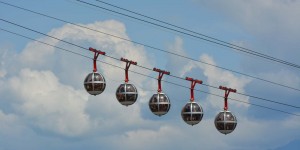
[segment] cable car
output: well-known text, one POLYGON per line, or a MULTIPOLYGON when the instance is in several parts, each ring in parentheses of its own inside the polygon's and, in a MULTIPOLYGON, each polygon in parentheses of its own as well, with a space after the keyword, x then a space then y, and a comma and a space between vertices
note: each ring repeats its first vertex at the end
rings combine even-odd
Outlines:
POLYGON ((235 116, 229 111, 223 110, 225 111, 221 111, 215 118, 215 126, 217 130, 221 133, 226 134, 224 135, 231 133, 236 128, 237 124, 237 120, 235 116))
POLYGON ((150 98, 149 103, 149 107, 153 114, 154 113, 156 115, 161 116, 166 114, 169 110, 171 105, 170 102, 169 98, 166 94, 159 92, 156 94, 152 94, 154 95, 150 98))
POLYGON ((122 84, 117 88, 116 93, 116 97, 117 99, 121 104, 126 106, 131 105, 135 103, 138 97, 138 92, 136 88, 133 84, 125 83, 123 84, 122 84))

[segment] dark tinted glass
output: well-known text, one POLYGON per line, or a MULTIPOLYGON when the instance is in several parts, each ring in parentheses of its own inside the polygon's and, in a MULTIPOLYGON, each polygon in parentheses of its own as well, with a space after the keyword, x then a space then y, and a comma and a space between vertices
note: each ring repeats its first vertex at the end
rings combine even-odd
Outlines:
POLYGON ((195 103, 192 103, 192 111, 195 112, 201 112, 201 110, 199 105, 195 103))
POLYGON ((159 102, 167 102, 168 101, 167 97, 163 94, 159 94, 159 102))
POLYGON ((123 94, 117 93, 119 94, 116 94, 118 100, 121 102, 125 101, 125 94, 123 94))
POLYGON ((183 109, 184 112, 191 112, 191 103, 188 103, 188 105, 187 103, 183 109))
POLYGON ((191 118, 192 121, 200 121, 202 119, 203 115, 204 114, 193 114, 191 118))
POLYGON ((159 107, 160 111, 168 112, 170 107, 170 105, 168 104, 160 104, 159 107))
POLYGON ((87 83, 85 84, 84 85, 86 90, 89 91, 93 91, 93 84, 91 83, 87 83))
POLYGON ((120 84, 119 91, 120 92, 125 92, 125 85, 123 83, 121 86, 120 84))
POLYGON ((226 130, 234 130, 236 125, 235 123, 227 123, 225 127, 226 130))
POLYGON ((151 97, 150 102, 151 103, 157 103, 157 94, 155 94, 151 97))
POLYGON ((105 87, 105 83, 94 83, 94 91, 103 91, 105 87))
POLYGON ((85 77, 85 82, 92 82, 92 77, 93 73, 89 73, 91 74, 87 75, 86 79, 85 77))
POLYGON ((127 92, 137 92, 136 88, 131 84, 127 84, 126 89, 127 92))
POLYGON ((149 106, 152 112, 158 112, 159 111, 158 106, 157 104, 149 104, 149 106))
POLYGON ((230 121, 234 121, 235 120, 233 115, 231 113, 227 112, 225 116, 226 118, 226 120, 230 121))
POLYGON ((126 94, 127 100, 128 101, 136 101, 137 95, 135 94, 126 94))
POLYGON ((224 119, 224 112, 223 112, 219 113, 219 114, 216 119, 216 121, 223 121, 224 119))
POLYGON ((185 121, 191 121, 191 115, 189 114, 182 114, 182 119, 185 121))
POLYGON ((216 123, 216 128, 219 130, 224 130, 225 128, 224 127, 224 123, 216 123))
POLYGON ((103 79, 101 75, 97 73, 95 73, 94 76, 94 81, 103 81, 103 79))

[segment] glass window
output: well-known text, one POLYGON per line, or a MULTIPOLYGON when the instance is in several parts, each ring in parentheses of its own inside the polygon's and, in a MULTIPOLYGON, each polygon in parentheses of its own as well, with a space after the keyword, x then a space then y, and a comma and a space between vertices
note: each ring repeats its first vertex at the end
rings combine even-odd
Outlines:
POLYGON ((167 102, 167 99, 165 95, 163 94, 159 94, 159 102, 167 102))
POLYGON ((131 84, 127 84, 126 89, 127 92, 136 92, 136 88, 132 85, 131 84))
POLYGON ((151 104, 149 105, 152 112, 158 112, 159 110, 158 109, 158 105, 156 104, 151 104))
POLYGON ((92 82, 92 77, 93 73, 91 73, 86 77, 85 82, 92 82))
POLYGON ((234 121, 234 116, 230 113, 227 112, 225 116, 226 118, 226 120, 230 121, 234 121))
POLYGON ((217 129, 220 130, 224 130, 224 123, 217 123, 216 126, 217 129))
POLYGON ((189 103, 187 104, 186 104, 184 108, 184 112, 191 112, 190 105, 190 103, 189 103))
POLYGON ((226 130, 234 130, 235 129, 236 123, 227 123, 226 126, 226 130))
POLYGON ((125 101, 125 94, 121 94, 119 93, 116 95, 118 100, 121 102, 125 101))
POLYGON ((222 113, 219 113, 218 118, 217 116, 217 121, 224 121, 224 112, 220 112, 222 113))
POLYGON ((102 78, 100 74, 95 73, 94 76, 94 81, 102 81, 102 78))
POLYGON ((93 91, 93 84, 91 83, 86 83, 85 85, 85 89, 88 91, 93 91))
POLYGON ((195 103, 192 103, 192 111, 195 112, 200 112, 201 110, 199 105, 195 103))
POLYGON ((160 104, 159 107, 160 107, 160 111, 167 112, 168 112, 170 107, 169 104, 160 104))
POLYGON ((97 91, 103 91, 105 87, 105 83, 94 83, 94 90, 97 91))
POLYGON ((123 87, 124 90, 124 84, 122 84, 118 87, 117 92, 117 93, 121 93, 121 88, 123 87))
POLYGON ((191 121, 191 117, 190 114, 182 114, 182 119, 185 121, 191 121))
POLYGON ((126 94, 126 100, 129 101, 136 101, 136 94, 126 94))
POLYGON ((157 94, 154 94, 151 99, 150 102, 153 103, 157 103, 157 94))
POLYGON ((122 84, 119 89, 120 92, 125 92, 125 86, 126 85, 122 84))
POLYGON ((192 114, 192 121, 200 121, 202 119, 203 115, 204 114, 192 114))

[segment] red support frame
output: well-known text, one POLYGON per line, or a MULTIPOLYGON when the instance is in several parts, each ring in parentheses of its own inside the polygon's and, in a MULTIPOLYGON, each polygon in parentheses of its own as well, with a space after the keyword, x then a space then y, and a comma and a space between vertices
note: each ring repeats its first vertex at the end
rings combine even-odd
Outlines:
POLYGON ((119 59, 124 62, 126 62, 125 71, 125 81, 127 84, 129 80, 128 71, 131 64, 133 65, 137 65, 137 62, 132 61, 124 58, 119 59))
POLYGON ((170 72, 164 70, 156 69, 158 68, 153 68, 153 71, 159 72, 158 79, 158 92, 161 92, 162 91, 161 80, 164 74, 170 75, 170 72))
POLYGON ((228 101, 227 103, 229 94, 231 92, 237 93, 235 92, 238 90, 229 88, 223 86, 219 86, 219 90, 220 89, 225 91, 224 100, 224 110, 227 111, 228 109, 228 101))
POLYGON ((193 103, 194 99, 194 88, 196 84, 196 83, 201 84, 203 83, 202 80, 199 80, 188 77, 186 77, 186 80, 191 81, 191 86, 190 90, 191 96, 190 101, 192 101, 193 103))
POLYGON ((99 50, 97 50, 94 48, 90 47, 89 50, 93 52, 94 52, 93 67, 93 69, 94 67, 93 72, 97 72, 97 63, 96 62, 99 55, 99 54, 103 55, 107 54, 106 53, 99 50))

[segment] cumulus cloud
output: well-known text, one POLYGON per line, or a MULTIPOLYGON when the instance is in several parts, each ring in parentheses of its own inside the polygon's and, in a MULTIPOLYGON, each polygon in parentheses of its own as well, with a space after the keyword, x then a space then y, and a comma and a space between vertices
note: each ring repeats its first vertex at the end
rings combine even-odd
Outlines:
MULTIPOLYGON (((247 84, 251 81, 249 78, 241 77, 239 77, 235 75, 228 71, 224 71, 217 68, 205 65, 198 66, 202 69, 204 74, 207 78, 207 83, 210 85, 216 85, 214 86, 220 85, 236 89, 241 93, 245 93, 245 88, 247 84)), ((200 60, 204 62, 207 62, 213 65, 217 65, 214 61, 212 57, 209 56, 204 54, 205 55, 200 56, 200 60)), ((248 102, 250 98, 242 96, 240 96, 236 95, 238 94, 231 94, 230 97, 235 99, 242 100, 248 102)), ((215 97, 211 96, 208 97, 210 98, 208 98, 214 106, 219 106, 220 102, 216 101, 214 101, 215 97)), ((213 88, 209 88, 210 92, 213 93, 219 93, 220 96, 224 93, 218 89, 213 88)), ((244 104, 238 103, 234 103, 235 105, 240 106, 244 106, 248 107, 249 106, 244 104)))
MULTIPOLYGON (((53 47, 46 46, 37 42, 29 42, 21 52, 5 56, 7 51, 1 50, 1 56, 6 58, 12 56, 18 59, 12 64, 5 64, 5 60, 1 61, 1 76, 5 75, 5 68, 11 68, 15 65, 16 71, 9 70, 9 77, 0 81, 1 84, 7 86, 1 86, 2 95, 6 91, 13 96, 5 95, 5 101, 13 113, 21 118, 31 126, 50 132, 61 135, 70 136, 77 136, 89 133, 93 130, 100 130, 104 131, 108 128, 121 128, 117 125, 121 123, 124 125, 121 129, 126 129, 129 125, 152 124, 148 121, 143 121, 140 110, 140 106, 147 101, 150 96, 147 91, 140 91, 139 99, 137 103, 129 109, 125 108, 118 103, 115 97, 115 91, 119 84, 124 83, 124 70, 100 63, 98 63, 98 70, 107 78, 107 85, 105 93, 96 97, 89 96, 84 90, 83 85, 83 81, 86 75, 92 71, 92 61, 72 54, 61 51, 53 47), (119 83, 110 82, 110 79, 120 81, 119 83)), ((141 65, 149 64, 150 62, 144 49, 131 43, 103 34, 66 24, 62 27, 51 30, 48 34, 57 38, 72 42, 85 47, 93 47, 107 52, 107 54, 118 58, 124 57, 128 59, 136 61, 141 65)), ((127 39, 125 24, 112 20, 101 22, 97 22, 83 26, 116 35, 127 39)), ((74 51, 92 57, 92 53, 64 43, 48 37, 43 37, 37 40, 74 51)), ((138 87, 142 87, 149 82, 147 78, 136 74, 130 73, 130 79, 134 80, 134 84, 138 87)), ((126 67, 124 63, 100 55, 99 59, 106 62, 122 67, 126 67)), ((133 66, 131 70, 147 73, 145 70, 133 66)))
POLYGON ((0 78, 5 76, 6 74, 6 69, 5 71, 4 66, 5 62, 3 61, 5 56, 5 53, 4 53, 0 56, 2 61, 0 63, 0 67, 1 65, 0 70, 0 78))
POLYGON ((18 132, 18 128, 15 127, 20 123, 17 116, 13 114, 6 114, 2 111, 0 109, 0 133, 3 134, 11 134, 17 132, 18 132))
POLYGON ((268 79, 272 81, 276 81, 277 82, 285 85, 289 85, 290 87, 299 88, 300 88, 300 77, 294 73, 288 70, 282 69, 283 70, 279 70, 272 72, 264 73, 260 73, 262 74, 260 76, 264 77, 262 78, 268 79))
POLYGON ((112 143, 117 143, 115 147, 122 149, 157 149, 164 149, 173 148, 175 147, 169 143, 174 143, 174 138, 172 137, 179 137, 183 134, 182 133, 177 127, 169 126, 161 126, 158 130, 142 129, 138 129, 133 131, 129 131, 122 135, 118 137, 113 137, 117 139, 112 143))
POLYGON ((29 69, 22 69, 19 75, 11 78, 8 82, 7 85, 13 94, 17 95, 18 105, 15 106, 15 111, 26 119, 29 124, 32 124, 43 129, 52 131, 56 133, 71 136, 81 134, 87 131, 91 127, 90 123, 89 116, 84 112, 85 106, 88 96, 82 91, 75 91, 72 87, 60 84, 58 78, 50 71, 33 71, 29 69))
MULTIPOLYGON (((298 48, 300 46, 298 40, 300 36, 298 28, 300 24, 299 16, 300 14, 300 10, 298 9, 300 5, 300 1, 288 0, 268 0, 262 1, 258 0, 246 1, 235 0, 223 1, 215 1, 217 0, 207 1, 195 0, 195 2, 211 9, 218 14, 223 17, 224 17, 234 25, 238 25, 238 27, 242 28, 247 35, 251 35, 252 37, 251 41, 248 41, 247 47, 271 56, 299 64, 299 60, 297 56, 300 55, 298 48)), ((279 64, 275 65, 266 61, 258 61, 246 57, 245 64, 254 64, 253 67, 248 67, 244 70, 252 69, 253 71, 260 68, 264 71, 274 67, 279 64), (266 65, 259 67, 254 67, 262 63, 266 65)))
MULTIPOLYGON (((266 33, 267 32, 273 31, 277 29, 288 29, 288 32, 292 31, 296 31, 297 27, 300 23, 297 17, 300 13, 298 7, 300 3, 299 1, 285 0, 268 0, 262 1, 258 0, 246 1, 232 0, 224 2, 220 2, 215 0, 211 1, 197 1, 210 7, 218 8, 222 13, 240 21, 250 29, 253 31, 262 32, 266 33)), ((281 32, 286 32, 285 30, 281 32)))
MULTIPOLYGON (((178 113, 176 119, 171 119, 167 122, 161 119, 145 119, 141 107, 147 107, 147 102, 152 93, 143 90, 138 87, 149 89, 156 89, 156 82, 130 72, 130 78, 137 86, 141 93, 137 103, 128 107, 121 106, 115 98, 115 90, 124 79, 124 70, 98 63, 99 72, 103 73, 107 79, 106 91, 98 96, 90 96, 83 89, 83 80, 88 73, 92 71, 92 61, 56 50, 31 41, 22 52, 16 54, 20 61, 15 62, 18 69, 12 73, 8 70, 6 76, 0 79, 0 88, 1 98, 8 103, 10 110, 3 108, 6 106, 1 106, 0 116, 1 136, 5 135, 3 131, 10 129, 17 129, 16 124, 31 130, 22 136, 29 136, 41 140, 42 135, 47 137, 40 130, 63 136, 62 140, 55 142, 54 138, 46 137, 41 145, 51 141, 59 147, 70 148, 70 145, 75 145, 81 148, 85 146, 94 149, 104 148, 129 149, 151 149, 155 148, 174 149, 193 149, 197 147, 208 149, 240 149, 254 142, 263 148, 270 148, 270 142, 280 142, 280 138, 274 138, 264 141, 256 138, 265 136, 276 137, 275 130, 288 140, 291 135, 295 136, 299 133, 292 132, 299 126, 294 117, 280 122, 278 126, 273 126, 275 122, 249 119, 242 114, 238 116, 239 123, 236 131, 226 137, 217 132, 213 123, 213 117, 204 118, 199 125, 191 127, 183 123, 178 113), (85 137, 85 140, 67 141, 64 136, 70 137, 85 137)), ((50 35, 88 47, 90 46, 107 51, 107 54, 117 57, 124 57, 137 61, 142 65, 153 65, 143 47, 104 35, 69 25, 65 25, 49 32, 50 35)), ((195 71, 200 76, 205 77, 208 84, 229 86, 243 92, 251 80, 231 74, 232 73, 189 61, 181 60, 176 57, 171 57, 169 62, 170 71, 177 75, 184 76, 195 71)), ((124 24, 111 20, 84 25, 90 28, 94 28, 128 38, 124 24)), ((82 53, 88 56, 94 56, 91 53, 45 37, 39 40, 82 53)), ((176 38, 175 42, 168 47, 178 53, 185 55, 182 39, 176 38)), ((212 105, 215 110, 221 110, 223 103, 216 101, 211 97, 207 97, 208 105, 212 105)), ((203 54, 198 59, 217 65, 212 56, 203 54)), ((120 66, 126 65, 100 55, 99 59, 120 66)), ((133 65, 132 70, 148 74, 150 73, 133 65)), ((223 91, 214 91, 215 89, 208 88, 209 92, 223 95, 223 91)), ((248 101, 248 98, 236 97, 233 93, 230 97, 248 101)), ((233 102, 233 107, 245 108, 245 106, 233 102)), ((5 70, 10 69, 11 65, 4 63, 5 70)), ((173 101, 172 107, 180 103, 173 101)), ((183 92, 171 93, 176 96, 183 92)))
MULTIPOLYGON (((218 66, 214 60, 213 57, 206 54, 202 54, 199 58, 199 61, 208 63, 209 64, 214 65, 212 66, 208 65, 201 63, 193 61, 187 60, 182 59, 182 60, 178 59, 178 57, 172 56, 170 58, 170 64, 178 64, 172 66, 176 66, 177 70, 173 69, 178 75, 179 73, 181 77, 185 77, 186 76, 190 73, 195 71, 196 70, 201 70, 201 74, 196 74, 197 78, 203 76, 206 78, 204 82, 209 85, 218 86, 220 85, 225 86, 236 89, 241 93, 245 93, 245 88, 251 81, 251 79, 243 77, 244 76, 237 76, 232 73, 231 72, 222 70, 213 66, 218 66), (177 69, 180 68, 182 69, 177 69)), ((175 40, 174 45, 170 47, 178 53, 183 55, 187 55, 183 47, 183 41, 178 36, 175 40)), ((217 100, 215 96, 211 95, 209 95, 207 99, 210 104, 215 108, 221 108, 223 107, 223 103, 217 100)), ((249 102, 249 98, 235 94, 231 94, 230 96, 231 98, 249 102)), ((208 88, 209 92, 220 95, 221 95, 225 94, 221 90, 210 87, 208 88)), ((233 101, 233 104, 238 107, 247 107, 250 105, 246 105, 242 103, 238 103, 233 101)))
POLYGON ((213 123, 214 119, 212 118, 203 120, 197 125, 192 127, 182 124, 163 125, 156 129, 138 129, 126 132, 119 135, 114 135, 107 137, 106 141, 113 141, 107 147, 114 149, 124 148, 125 149, 151 149, 155 148, 159 149, 192 149, 196 147, 200 147, 204 149, 254 149, 272 149, 293 140, 298 133, 298 131, 294 131, 298 128, 298 123, 299 119, 294 117, 288 118, 281 122, 273 121, 261 121, 253 119, 243 118, 238 118, 238 125, 235 131, 228 135, 222 135, 216 130, 213 123), (271 138, 261 138, 266 136, 271 138))

